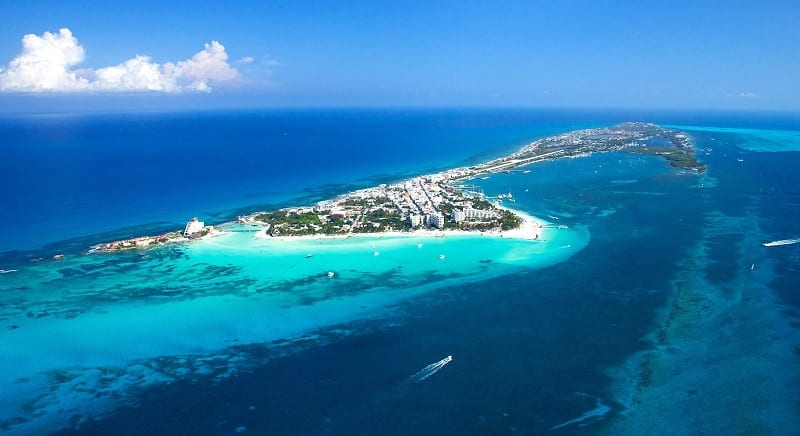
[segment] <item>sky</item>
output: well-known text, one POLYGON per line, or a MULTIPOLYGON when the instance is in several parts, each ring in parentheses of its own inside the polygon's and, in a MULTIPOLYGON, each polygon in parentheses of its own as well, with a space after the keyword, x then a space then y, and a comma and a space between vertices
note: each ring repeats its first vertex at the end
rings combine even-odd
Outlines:
POLYGON ((125 2, 9 0, 3 2, 4 18, 0 31, 0 111, 92 110, 344 106, 492 106, 800 110, 800 4, 793 1, 519 1, 319 1, 277 2, 147 1, 125 2))

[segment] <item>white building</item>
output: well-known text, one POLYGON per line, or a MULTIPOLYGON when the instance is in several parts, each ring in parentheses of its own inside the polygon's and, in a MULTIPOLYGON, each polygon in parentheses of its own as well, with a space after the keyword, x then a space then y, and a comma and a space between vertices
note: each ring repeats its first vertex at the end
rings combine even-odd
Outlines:
POLYGON ((428 214, 427 219, 427 225, 434 227, 441 229, 444 227, 444 219, 443 215, 439 212, 428 214))
POLYGON ((489 210, 485 210, 470 208, 464 209, 465 218, 470 219, 492 219, 497 218, 497 214, 493 211, 489 210))
POLYGON ((452 214, 453 219, 456 223, 460 223, 466 219, 466 215, 464 211, 462 210, 457 209, 453 209, 452 214))
POLYGON ((423 216, 418 214, 413 214, 408 217, 410 226, 413 228, 416 228, 421 226, 423 222, 423 216))
POLYGON ((183 237, 190 237, 195 234, 200 233, 204 228, 204 222, 198 221, 198 218, 194 217, 191 221, 188 222, 183 233, 183 237))

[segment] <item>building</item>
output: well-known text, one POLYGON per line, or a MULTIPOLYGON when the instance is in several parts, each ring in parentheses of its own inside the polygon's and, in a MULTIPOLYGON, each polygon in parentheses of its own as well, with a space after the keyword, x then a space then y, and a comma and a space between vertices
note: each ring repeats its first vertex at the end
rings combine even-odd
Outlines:
POLYGON ((423 222, 423 216, 418 214, 410 214, 408 218, 409 223, 411 228, 417 228, 421 226, 423 222))
POLYGON ((464 210, 464 214, 466 219, 493 219, 497 218, 497 214, 493 211, 489 210, 476 209, 472 208, 468 208, 464 210))
POLYGON ((453 209, 452 213, 452 217, 455 222, 458 223, 462 222, 466 219, 466 215, 464 211, 462 210, 457 209, 453 209))
POLYGON ((441 229, 444 227, 444 218, 441 212, 435 212, 427 215, 427 225, 433 227, 441 229))
POLYGON ((183 236, 188 238, 203 231, 204 227, 204 222, 198 221, 198 217, 194 217, 191 221, 188 222, 183 233, 183 236))

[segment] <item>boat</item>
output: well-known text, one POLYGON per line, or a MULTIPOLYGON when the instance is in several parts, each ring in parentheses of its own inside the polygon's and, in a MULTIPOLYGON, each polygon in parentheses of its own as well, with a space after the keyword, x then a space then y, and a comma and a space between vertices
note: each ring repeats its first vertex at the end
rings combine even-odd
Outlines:
POLYGON ((445 259, 445 255, 443 254, 441 254, 437 257, 440 259, 445 259))
POLYGON ((331 271, 330 270, 327 274, 327 275, 329 278, 333 278, 335 274, 335 273, 331 271))
POLYGON ((310 258, 314 255, 312 253, 308 253, 305 257, 306 258, 310 258))
POLYGON ((789 245, 794 244, 800 242, 800 238, 795 238, 797 239, 790 239, 780 240, 763 243, 762 245, 766 247, 780 246, 785 245, 789 245))
POLYGON ((418 243, 417 246, 417 248, 422 248, 423 246, 423 244, 422 243, 418 243))
POLYGON ((380 253, 379 251, 374 251, 373 254, 373 256, 377 256, 381 254, 380 253))

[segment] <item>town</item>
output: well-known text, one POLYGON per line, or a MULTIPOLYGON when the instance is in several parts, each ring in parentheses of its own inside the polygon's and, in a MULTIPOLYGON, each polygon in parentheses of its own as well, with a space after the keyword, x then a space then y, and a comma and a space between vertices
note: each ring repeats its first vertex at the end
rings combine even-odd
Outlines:
POLYGON ((485 199, 483 195, 477 192, 462 191, 452 186, 453 179, 444 174, 417 177, 400 183, 375 187, 352 192, 333 200, 323 201, 312 207, 289 208, 274 212, 261 212, 238 218, 240 223, 263 225, 270 236, 298 236, 314 234, 330 235, 360 233, 381 233, 389 231, 404 231, 424 228, 446 230, 501 231, 519 227, 521 220, 514 212, 501 208, 485 199))
POLYGON ((297 236, 319 234, 329 235, 426 229, 501 232, 519 227, 522 221, 517 214, 501 206, 502 201, 514 202, 511 192, 491 199, 461 182, 493 173, 519 171, 514 169, 544 160, 565 157, 587 156, 593 153, 619 151, 663 156, 675 167, 702 173, 706 169, 694 156, 694 150, 687 135, 648 123, 624 123, 614 127, 579 130, 538 140, 509 155, 474 166, 456 168, 435 174, 416 177, 402 182, 351 192, 333 200, 323 201, 312 207, 287 208, 274 212, 259 212, 238 218, 240 223, 265 226, 270 236, 297 236))
MULTIPOLYGON (((705 172, 705 166, 695 158, 694 149, 687 135, 649 123, 628 122, 612 127, 578 130, 537 140, 508 155, 473 166, 456 168, 395 183, 350 192, 335 199, 322 201, 313 206, 285 208, 277 211, 264 211, 238 217, 237 223, 262 228, 264 234, 274 237, 369 234, 418 230, 465 231, 500 233, 520 227, 523 221, 519 214, 503 206, 503 201, 514 203, 513 193, 501 194, 493 198, 485 196, 478 186, 465 183, 494 173, 529 172, 518 168, 549 159, 586 156, 601 152, 624 152, 662 156, 675 168, 700 173, 705 172)), ((183 232, 173 232, 155 236, 145 236, 96 245, 90 251, 110 251, 133 248, 145 248, 173 242, 185 241, 219 233, 196 218, 187 224, 183 232)))

